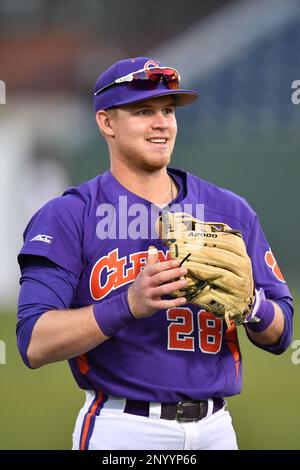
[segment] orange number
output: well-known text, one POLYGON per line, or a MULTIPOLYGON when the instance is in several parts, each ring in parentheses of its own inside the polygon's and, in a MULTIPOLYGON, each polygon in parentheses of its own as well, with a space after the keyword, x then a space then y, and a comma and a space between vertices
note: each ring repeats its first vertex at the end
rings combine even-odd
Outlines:
MULTIPOLYGON (((167 312, 167 320, 172 322, 168 328, 168 349, 173 350, 195 351, 194 337, 190 336, 194 333, 194 321, 193 312, 188 308, 179 307, 170 309, 167 312)), ((223 329, 222 320, 217 318, 212 314, 201 309, 197 314, 198 324, 198 331, 199 347, 202 352, 210 354, 215 354, 219 352, 221 347, 223 329)))
POLYGON ((194 338, 187 336, 193 333, 194 328, 192 311, 188 308, 172 308, 167 311, 167 319, 172 321, 168 328, 168 349, 177 350, 185 350, 194 351, 194 338))
POLYGON ((222 320, 217 318, 211 313, 201 309, 198 313, 198 319, 199 341, 199 346, 202 352, 211 354, 215 354, 220 351, 222 340, 222 334, 223 330, 222 325, 222 320))

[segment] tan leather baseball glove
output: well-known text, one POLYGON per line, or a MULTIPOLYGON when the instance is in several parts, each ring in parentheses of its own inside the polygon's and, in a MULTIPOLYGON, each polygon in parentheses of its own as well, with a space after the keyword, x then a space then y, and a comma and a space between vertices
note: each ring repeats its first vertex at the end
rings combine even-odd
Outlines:
POLYGON ((156 227, 160 237, 169 248, 172 259, 181 259, 181 265, 188 269, 188 273, 185 277, 188 281, 188 286, 172 295, 186 297, 187 301, 200 306, 220 318, 224 319, 229 327, 232 320, 237 324, 241 324, 251 311, 254 300, 254 286, 251 261, 247 253, 244 241, 241 232, 233 229, 227 224, 215 222, 203 222, 183 212, 172 213, 168 212, 158 218, 156 227))

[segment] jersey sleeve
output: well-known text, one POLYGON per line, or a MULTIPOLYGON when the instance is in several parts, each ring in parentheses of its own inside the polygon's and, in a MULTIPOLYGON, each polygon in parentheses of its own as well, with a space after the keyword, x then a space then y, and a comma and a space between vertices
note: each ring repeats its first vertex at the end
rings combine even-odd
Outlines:
POLYGON ((292 340, 293 324, 293 299, 288 287, 268 242, 267 241, 256 214, 254 220, 247 245, 247 250, 252 262, 254 281, 256 288, 263 287, 267 299, 275 301, 281 307, 284 317, 285 322, 283 334, 278 344, 269 346, 259 344, 252 340, 248 334, 250 341, 258 347, 274 354, 281 354, 287 349, 292 340))
POLYGON ((275 300, 286 297, 292 299, 291 294, 268 242, 260 225, 257 215, 255 214, 254 220, 247 244, 247 250, 252 262, 253 274, 256 289, 262 287, 264 290, 267 298, 275 300))
POLYGON ((24 258, 20 281, 21 288, 20 289, 18 303, 18 319, 16 332, 17 334, 17 345, 24 363, 31 368, 27 355, 27 351, 30 341, 33 329, 40 316, 47 311, 51 310, 68 309, 71 303, 79 280, 74 274, 62 268, 45 258, 38 256, 30 256, 26 255, 24 258))
POLYGON ((79 196, 74 194, 69 194, 55 198, 50 201, 37 212, 32 218, 26 228, 24 234, 24 244, 18 256, 18 261, 21 268, 24 260, 25 255, 35 255, 44 257, 71 272, 75 275, 79 277, 82 270, 82 260, 81 251, 83 236, 83 221, 85 205, 85 201, 79 196))

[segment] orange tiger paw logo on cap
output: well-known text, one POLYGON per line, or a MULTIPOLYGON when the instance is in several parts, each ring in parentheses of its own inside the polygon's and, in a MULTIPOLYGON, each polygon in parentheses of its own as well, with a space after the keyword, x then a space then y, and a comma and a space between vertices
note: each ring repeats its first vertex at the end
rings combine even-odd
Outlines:
POLYGON ((144 65, 144 69, 148 69, 152 67, 159 67, 159 64, 154 60, 148 60, 144 65))
POLYGON ((277 262, 270 248, 269 249, 265 254, 265 261, 267 265, 272 271, 275 277, 280 281, 285 283, 286 282, 281 272, 277 262))

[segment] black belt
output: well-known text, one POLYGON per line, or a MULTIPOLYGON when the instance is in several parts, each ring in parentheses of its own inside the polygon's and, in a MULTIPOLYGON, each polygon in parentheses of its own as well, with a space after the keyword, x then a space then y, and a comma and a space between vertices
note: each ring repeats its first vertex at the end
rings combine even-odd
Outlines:
MULTIPOLYGON (((161 418, 168 420, 175 420, 182 422, 199 421, 207 416, 208 408, 208 400, 203 400, 197 401, 191 400, 189 401, 183 401, 175 403, 161 403, 161 418)), ((131 400, 127 399, 124 411, 126 413, 148 417, 150 408, 150 402, 144 401, 131 400)), ((213 402, 213 407, 212 414, 220 410, 224 406, 224 402, 223 398, 212 398, 213 402)))

